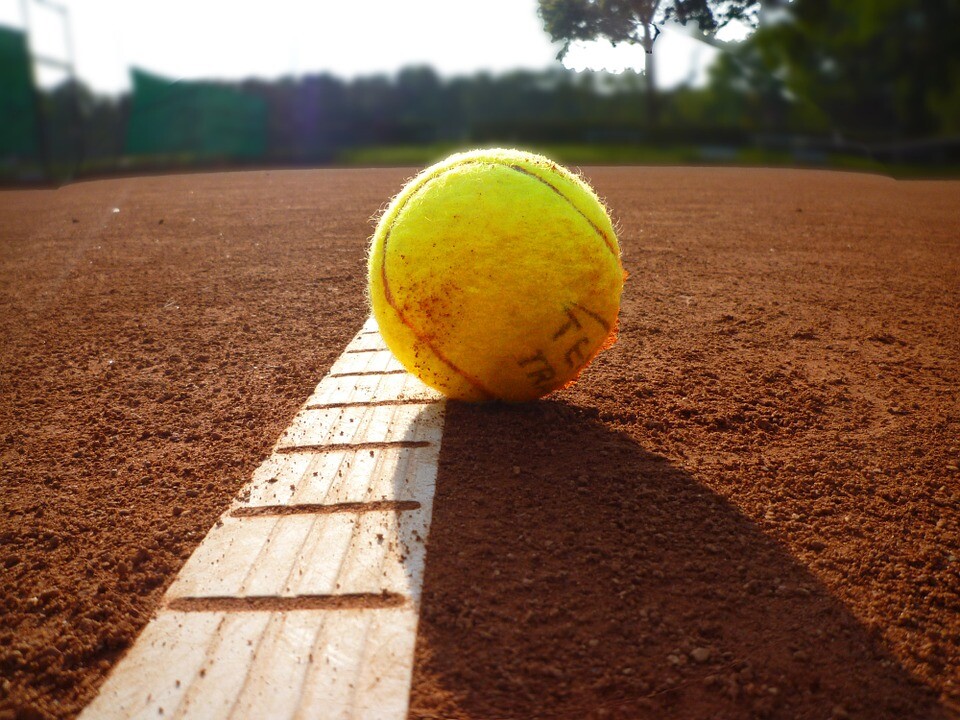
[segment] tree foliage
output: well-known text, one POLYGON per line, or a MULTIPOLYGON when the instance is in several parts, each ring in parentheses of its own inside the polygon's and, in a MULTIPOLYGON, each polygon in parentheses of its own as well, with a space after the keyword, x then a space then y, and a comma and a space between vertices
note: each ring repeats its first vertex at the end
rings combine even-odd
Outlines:
POLYGON ((960 0, 794 0, 786 20, 754 36, 772 70, 786 79, 787 86, 795 96, 816 105, 842 134, 867 141, 960 133, 960 0))
POLYGON ((565 56, 573 42, 605 39, 615 45, 622 43, 640 44, 646 52, 645 71, 647 90, 645 101, 647 109, 647 120, 651 127, 660 124, 660 111, 656 85, 653 48, 662 24, 673 20, 683 25, 693 22, 706 35, 711 35, 733 20, 740 20, 755 26, 762 0, 539 0, 539 14, 552 41, 562 43, 558 58, 565 56))
POLYGON ((633 43, 642 45, 649 54, 652 50, 659 26, 672 20, 681 24, 694 23, 703 33, 712 34, 735 19, 755 26, 762 0, 539 0, 539 13, 547 32, 555 42, 562 43, 560 57, 566 54, 572 42, 580 40, 607 40, 614 44, 633 43))

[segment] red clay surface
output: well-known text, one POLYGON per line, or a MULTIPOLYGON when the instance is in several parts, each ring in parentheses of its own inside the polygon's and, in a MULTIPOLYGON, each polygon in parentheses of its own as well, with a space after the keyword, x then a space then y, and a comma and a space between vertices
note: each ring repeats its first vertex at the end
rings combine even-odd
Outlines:
MULTIPOLYGON (((618 345, 601 355, 574 386, 536 404, 449 407, 431 532, 411 705, 413 718, 956 718, 960 699, 960 182, 898 182, 878 176, 788 170, 595 168, 586 173, 619 219, 627 280, 618 345)), ((79 712, 146 622, 178 569, 260 461, 366 316, 364 266, 371 217, 414 171, 393 169, 251 172, 97 181, 50 191, 0 192, 0 718, 70 717, 79 712)))

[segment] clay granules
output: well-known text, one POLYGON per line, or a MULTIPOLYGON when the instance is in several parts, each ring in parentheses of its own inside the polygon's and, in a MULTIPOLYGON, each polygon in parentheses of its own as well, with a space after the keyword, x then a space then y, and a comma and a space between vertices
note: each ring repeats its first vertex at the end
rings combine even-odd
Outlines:
MULTIPOLYGON (((960 319, 960 183, 898 182, 878 176, 791 170, 596 168, 584 172, 618 218, 627 279, 619 342, 595 361, 576 385, 539 402, 515 406, 450 404, 443 442, 411 699, 411 718, 931 718, 955 716, 960 705, 960 319)), ((166 586, 367 315, 364 268, 371 218, 413 169, 246 172, 98 181, 47 190, 0 192, 0 718, 70 717, 78 713, 153 612, 166 586)))

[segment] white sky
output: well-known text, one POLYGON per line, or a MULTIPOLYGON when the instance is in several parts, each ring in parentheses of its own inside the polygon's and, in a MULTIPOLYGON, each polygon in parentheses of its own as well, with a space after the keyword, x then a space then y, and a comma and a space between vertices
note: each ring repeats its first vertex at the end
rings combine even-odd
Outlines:
MULTIPOLYGON (((90 86, 98 92, 115 93, 129 88, 129 67, 134 66, 174 79, 238 79, 256 77, 268 79, 327 71, 344 78, 381 72, 391 73, 406 65, 429 64, 444 76, 487 70, 495 73, 517 68, 538 69, 556 66, 556 47, 549 42, 536 12, 537 0, 312 0, 271 0, 265 3, 248 0, 54 0, 68 8, 77 73, 90 86)), ((662 88, 688 81, 701 82, 718 51, 668 27, 656 42, 657 81, 662 88)), ((61 17, 41 0, 0 0, 0 25, 23 27, 23 6, 29 11, 33 53, 62 58, 67 54, 61 17)), ((611 50, 609 42, 573 47, 564 64, 573 69, 605 69, 616 72, 629 67, 643 68, 643 50, 627 46, 611 50)), ((43 71, 41 80, 60 80, 56 72, 43 71)))

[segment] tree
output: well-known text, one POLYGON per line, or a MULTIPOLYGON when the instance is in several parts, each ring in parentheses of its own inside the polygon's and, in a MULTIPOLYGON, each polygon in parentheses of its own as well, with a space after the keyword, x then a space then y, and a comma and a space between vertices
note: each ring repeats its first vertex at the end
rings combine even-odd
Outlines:
POLYGON ((645 72, 647 88, 648 116, 652 126, 657 124, 658 115, 653 46, 663 24, 671 20, 681 24, 694 23, 708 37, 733 20, 739 20, 755 27, 762 0, 539 0, 539 13, 547 32, 555 42, 563 43, 557 59, 563 59, 573 41, 606 39, 614 45, 621 43, 640 44, 645 50, 645 72))
POLYGON ((830 119, 837 133, 865 142, 956 135, 960 128, 960 0, 921 2, 914 0, 797 0, 790 5, 790 18, 753 36, 773 71, 786 78, 787 85, 794 95, 812 102, 830 119))

